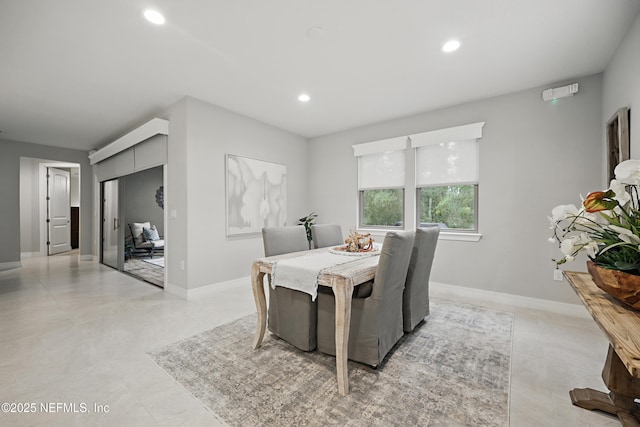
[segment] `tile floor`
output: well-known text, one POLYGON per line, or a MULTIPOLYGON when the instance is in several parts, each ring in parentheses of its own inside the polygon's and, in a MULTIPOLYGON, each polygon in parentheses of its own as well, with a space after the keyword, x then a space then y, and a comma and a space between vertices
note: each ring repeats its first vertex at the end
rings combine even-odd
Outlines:
MULTIPOLYGON (((220 325, 255 311, 249 283, 221 286, 218 293, 197 301, 185 301, 164 292, 158 288, 93 262, 77 262, 77 255, 24 259, 22 268, 0 272, 0 402, 13 402, 15 408, 33 403, 37 406, 35 413, 0 413, 0 425, 28 426, 215 426, 224 424, 152 362, 145 353, 150 350, 220 325), (63 403, 76 405, 66 408, 78 413, 65 413, 63 403), (42 411, 41 404, 48 405, 49 413, 42 411)), ((568 316, 495 304, 498 309, 515 312, 511 386, 510 425, 515 427, 538 426, 620 426, 616 418, 574 407, 570 403, 568 392, 573 387, 590 387, 605 391, 600 375, 608 344, 604 336, 588 316, 568 316)))

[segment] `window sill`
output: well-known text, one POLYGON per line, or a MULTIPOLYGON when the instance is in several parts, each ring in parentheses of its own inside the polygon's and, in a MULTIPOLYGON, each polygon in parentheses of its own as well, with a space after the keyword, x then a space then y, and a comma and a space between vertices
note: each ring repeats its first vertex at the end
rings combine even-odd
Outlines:
MULTIPOLYGON (((483 234, 477 233, 460 232, 456 232, 446 231, 441 229, 439 236, 439 240, 461 241, 474 242, 478 242, 481 238, 483 234)), ((388 231, 402 231, 402 229, 368 229, 364 228, 357 230, 361 233, 368 232, 372 235, 378 237, 384 237, 388 231)))
POLYGON ((449 232, 442 230, 439 235, 439 240, 465 241, 472 242, 477 242, 481 239, 482 235, 479 233, 463 233, 449 232))

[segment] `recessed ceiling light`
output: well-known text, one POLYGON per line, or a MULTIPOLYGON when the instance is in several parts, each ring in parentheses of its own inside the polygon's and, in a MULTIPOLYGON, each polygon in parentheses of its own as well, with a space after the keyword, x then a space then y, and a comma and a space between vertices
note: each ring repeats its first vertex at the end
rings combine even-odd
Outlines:
POLYGON ((456 51, 460 46, 460 42, 457 40, 450 40, 445 43, 442 47, 442 51, 446 53, 448 53, 456 51))
POLYGON ((307 94, 303 94, 305 93, 298 95, 298 100, 302 102, 306 102, 310 101, 310 96, 307 94))
POLYGON ((144 17, 150 22, 157 25, 161 25, 165 23, 165 19, 163 15, 159 12, 155 10, 146 10, 144 13, 144 17))

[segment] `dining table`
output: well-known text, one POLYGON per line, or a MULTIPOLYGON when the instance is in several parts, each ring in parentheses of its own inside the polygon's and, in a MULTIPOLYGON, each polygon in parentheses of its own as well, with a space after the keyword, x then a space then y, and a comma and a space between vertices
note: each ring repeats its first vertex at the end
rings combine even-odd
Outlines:
MULTIPOLYGON (((317 286, 332 288, 335 298, 335 329, 337 385, 339 394, 345 396, 349 393, 348 366, 348 347, 351 312, 352 293, 355 287, 374 278, 379 259, 378 254, 368 256, 354 256, 335 265, 329 266, 319 271, 317 277, 317 286)), ((324 254, 331 248, 321 248, 312 250, 289 253, 275 256, 259 258, 253 262, 251 273, 252 288, 257 310, 258 320, 257 330, 252 348, 256 350, 262 345, 267 323, 267 306, 264 287, 264 276, 273 274, 276 266, 279 261, 316 254, 324 254)))

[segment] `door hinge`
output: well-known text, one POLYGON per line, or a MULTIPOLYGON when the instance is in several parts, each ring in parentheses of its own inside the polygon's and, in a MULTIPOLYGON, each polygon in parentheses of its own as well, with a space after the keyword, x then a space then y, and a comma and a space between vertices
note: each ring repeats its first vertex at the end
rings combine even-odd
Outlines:
POLYGON ((49 223, 51 222, 50 219, 47 219, 46 222, 49 223))
POLYGON ((50 241, 48 241, 47 240, 46 245, 50 245, 50 241))
POLYGON ((46 200, 49 201, 50 199, 49 195, 48 197, 47 195, 46 200))

